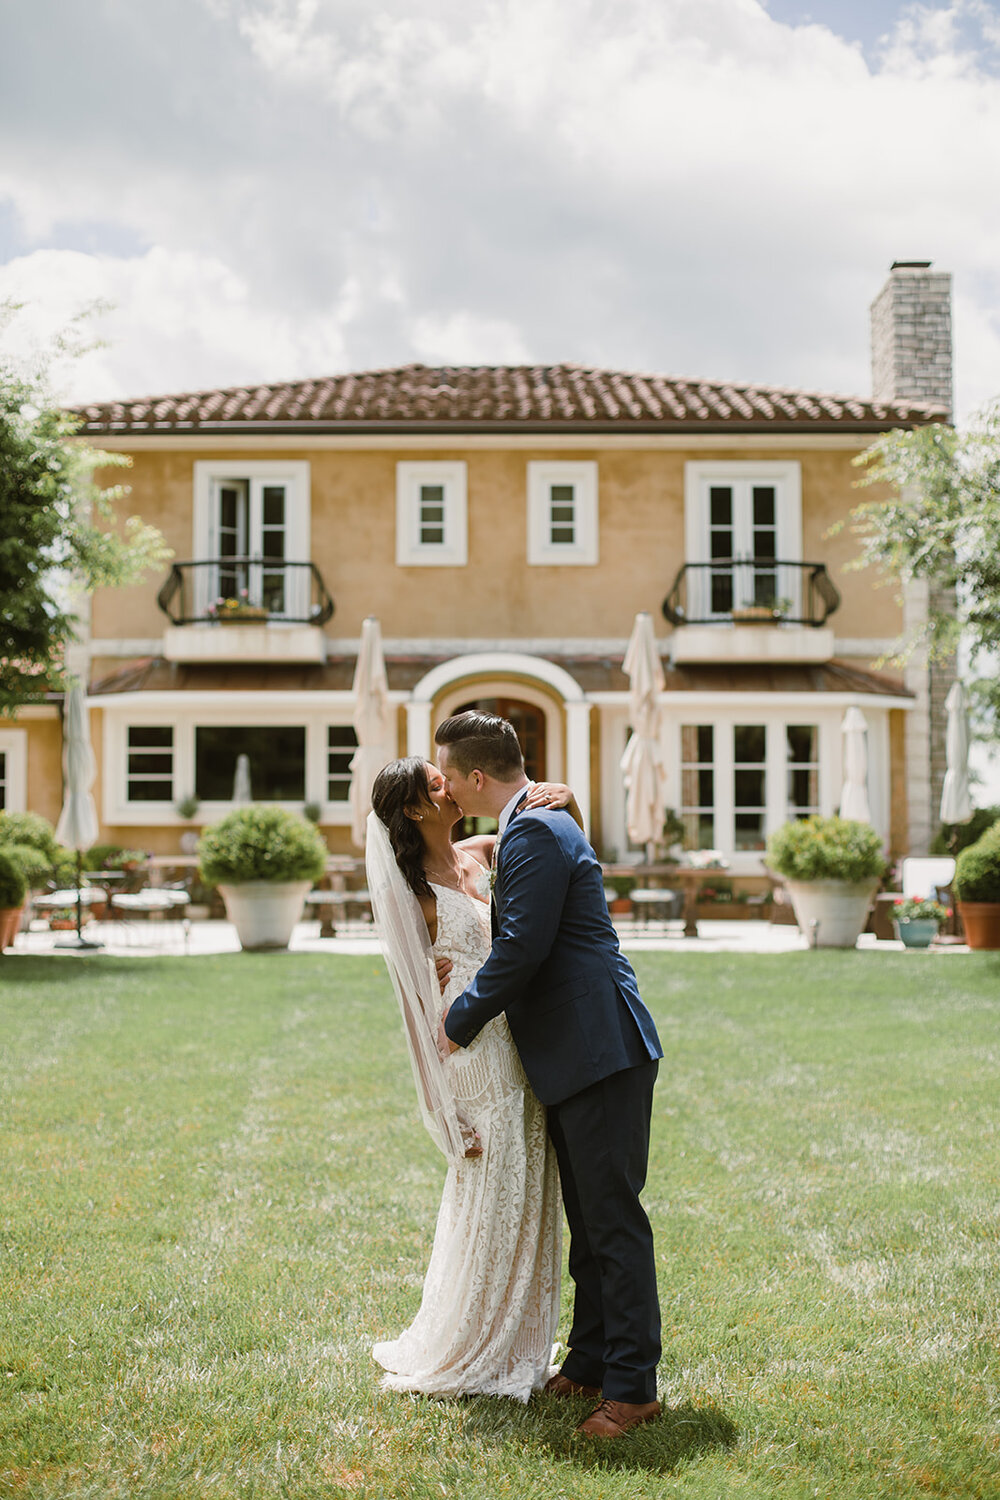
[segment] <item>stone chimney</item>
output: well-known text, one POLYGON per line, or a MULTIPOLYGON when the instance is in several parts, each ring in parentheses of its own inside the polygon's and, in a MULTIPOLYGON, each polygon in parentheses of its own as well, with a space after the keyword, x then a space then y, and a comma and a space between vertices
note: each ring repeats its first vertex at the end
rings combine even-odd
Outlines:
POLYGON ((892 264, 890 276, 871 306, 872 380, 873 397, 878 400, 905 399, 943 406, 951 420, 952 406, 951 274, 932 271, 930 261, 897 261, 892 264))
MULTIPOLYGON (((872 386, 875 400, 905 399, 944 407, 945 420, 951 421, 953 406, 950 273, 934 272, 929 261, 895 261, 887 281, 871 306, 872 386)), ((941 793, 946 766, 945 736, 946 724, 945 698, 956 675, 954 663, 929 663, 914 656, 905 671, 905 683, 916 695, 916 706, 905 717, 906 777, 910 854, 923 854, 938 827, 941 793)), ((953 593, 931 588, 923 581, 907 586, 904 599, 906 633, 926 617, 928 607, 954 609, 953 593)))

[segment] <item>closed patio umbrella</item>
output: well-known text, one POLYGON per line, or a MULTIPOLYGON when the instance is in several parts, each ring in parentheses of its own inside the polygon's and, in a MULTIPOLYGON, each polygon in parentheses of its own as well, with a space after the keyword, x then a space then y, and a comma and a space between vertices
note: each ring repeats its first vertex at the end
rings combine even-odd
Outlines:
POLYGON ((844 781, 839 812, 842 818, 871 823, 871 815, 867 788, 868 772, 867 721, 859 708, 852 706, 846 710, 842 725, 844 740, 844 781))
POLYGON ((623 666, 630 681, 630 715, 632 731, 620 764, 624 777, 626 792, 626 822, 630 841, 647 846, 647 858, 652 858, 652 847, 662 834, 665 810, 665 775, 659 739, 660 725, 659 697, 665 683, 661 660, 656 646, 651 615, 643 612, 636 615, 623 666))
POLYGON ((969 784, 969 737, 964 694, 960 682, 954 682, 944 702, 947 713, 946 732, 946 774, 944 779, 940 809, 941 822, 948 824, 958 824, 968 820, 972 813, 969 784))
POLYGON ((84 688, 80 680, 74 680, 69 687, 64 704, 63 743, 64 799, 56 830, 56 841, 77 852, 76 938, 62 941, 58 946, 86 949, 99 948, 102 944, 82 938, 82 914, 83 900, 81 894, 83 852, 96 843, 99 829, 95 805, 91 792, 96 773, 96 764, 89 733, 89 717, 84 688))
POLYGON ((379 621, 374 616, 363 620, 360 649, 353 684, 355 703, 353 721, 359 745, 351 762, 350 800, 352 811, 352 837, 356 847, 365 848, 366 818, 371 808, 371 788, 377 774, 395 755, 395 739, 379 621))

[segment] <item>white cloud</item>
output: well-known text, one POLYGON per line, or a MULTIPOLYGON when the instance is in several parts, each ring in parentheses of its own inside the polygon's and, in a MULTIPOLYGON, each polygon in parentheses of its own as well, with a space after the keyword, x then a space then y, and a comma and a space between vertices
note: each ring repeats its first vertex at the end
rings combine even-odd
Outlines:
POLYGON ((49 250, 38 251, 0 267, 0 299, 23 304, 6 341, 12 351, 26 358, 56 335, 80 309, 98 303, 106 308, 87 320, 87 330, 104 345, 75 359, 56 361, 51 374, 61 399, 72 401, 157 393, 229 383, 237 369, 240 380, 265 382, 342 368, 346 358, 344 328, 355 314, 355 288, 349 285, 324 313, 305 324, 279 310, 253 305, 246 282, 218 259, 154 248, 143 256, 128 259, 49 250))
POLYGON ((480 7, 449 0, 220 0, 176 0, 155 26, 147 9, 94 0, 85 25, 57 0, 37 0, 21 17, 22 67, 0 105, 8 148, 0 179, 23 228, 22 254, 0 277, 26 287, 50 309, 70 294, 113 296, 119 311, 104 326, 115 347, 78 373, 122 392, 262 379, 417 359, 565 359, 860 391, 868 389, 867 308, 893 258, 927 257, 955 274, 959 396, 965 407, 977 405, 997 388, 1000 218, 992 185, 1000 174, 1000 82, 992 72, 998 13, 982 0, 909 7, 877 67, 825 25, 783 26, 753 0, 498 0, 480 7), (52 261, 45 244, 75 245, 93 220, 116 225, 148 249, 137 255, 52 261), (88 49, 101 55, 104 87, 81 86, 88 49))

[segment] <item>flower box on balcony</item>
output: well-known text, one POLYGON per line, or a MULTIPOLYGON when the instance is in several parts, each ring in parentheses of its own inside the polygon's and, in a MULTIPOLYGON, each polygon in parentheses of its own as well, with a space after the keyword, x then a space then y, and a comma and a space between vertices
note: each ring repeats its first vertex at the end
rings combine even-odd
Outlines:
POLYGON ((268 611, 261 607, 249 606, 240 606, 235 608, 228 609, 220 607, 214 615, 218 623, 227 624, 260 623, 268 620, 268 611))

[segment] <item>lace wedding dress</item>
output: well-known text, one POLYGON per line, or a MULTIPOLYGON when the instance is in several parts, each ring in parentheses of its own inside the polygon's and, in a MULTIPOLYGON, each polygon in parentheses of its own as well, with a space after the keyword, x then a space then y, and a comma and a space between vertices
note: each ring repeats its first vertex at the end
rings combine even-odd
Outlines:
MULTIPOLYGON (((559 1304, 561 1205, 554 1152, 547 1135, 545 1113, 528 1084, 503 1015, 488 1023, 469 1048, 454 1053, 448 1066, 456 1100, 481 1137, 482 1155, 449 1167, 419 1310, 412 1325, 395 1340, 375 1344, 372 1355, 387 1372, 381 1383, 387 1388, 445 1397, 474 1394, 506 1395, 523 1401, 548 1378, 559 1304)), ((454 965, 441 1010, 465 988, 490 952, 490 906, 461 892, 434 885, 438 921, 435 957, 447 956, 454 965)))

